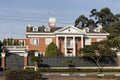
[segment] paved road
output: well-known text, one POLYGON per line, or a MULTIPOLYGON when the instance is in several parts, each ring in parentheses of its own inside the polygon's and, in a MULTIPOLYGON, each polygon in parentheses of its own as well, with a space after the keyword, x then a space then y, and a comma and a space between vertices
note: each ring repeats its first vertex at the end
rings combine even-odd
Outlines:
POLYGON ((87 77, 120 77, 120 73, 100 73, 102 74, 98 73, 100 74, 94 73, 41 73, 44 75, 41 77, 46 78, 74 78, 87 77))

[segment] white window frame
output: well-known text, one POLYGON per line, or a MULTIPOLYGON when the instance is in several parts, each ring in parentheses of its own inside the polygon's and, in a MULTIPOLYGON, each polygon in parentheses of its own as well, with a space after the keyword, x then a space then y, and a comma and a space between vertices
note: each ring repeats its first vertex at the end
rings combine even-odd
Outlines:
POLYGON ((38 31, 38 27, 33 27, 33 31, 38 31))
POLYGON ((30 44, 33 45, 39 45, 39 38, 31 38, 30 40, 30 44))
POLYGON ((73 39, 71 38, 67 38, 67 42, 66 46, 67 44, 67 48, 73 48, 73 39))
POLYGON ((49 45, 52 41, 52 38, 45 38, 45 45, 49 45))
POLYGON ((91 45, 91 38, 85 38, 85 45, 91 45))

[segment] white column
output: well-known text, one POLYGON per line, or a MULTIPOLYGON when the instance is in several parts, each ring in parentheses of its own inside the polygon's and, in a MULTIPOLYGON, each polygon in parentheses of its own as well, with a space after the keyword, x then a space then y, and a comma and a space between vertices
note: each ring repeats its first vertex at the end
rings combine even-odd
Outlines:
POLYGON ((73 36, 73 56, 76 56, 76 52, 75 54, 76 51, 75 50, 75 36, 73 36))
POLYGON ((81 36, 81 48, 83 48, 83 36, 81 36))
POLYGON ((65 52, 64 50, 64 55, 67 56, 67 52, 66 48, 67 50, 66 45, 66 35, 64 41, 65 52))
POLYGON ((58 48, 58 36, 56 36, 56 44, 58 48))

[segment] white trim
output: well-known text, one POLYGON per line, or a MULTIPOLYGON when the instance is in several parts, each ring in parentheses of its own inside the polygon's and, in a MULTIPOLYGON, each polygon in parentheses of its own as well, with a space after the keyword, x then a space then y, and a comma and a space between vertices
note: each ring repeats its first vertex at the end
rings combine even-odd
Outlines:
POLYGON ((84 35, 89 36, 107 36, 111 34, 107 33, 87 33, 84 35))
POLYGON ((56 35, 60 37, 66 37, 64 36, 71 37, 80 37, 84 35, 56 35))
POLYGON ((17 51, 13 50, 15 51, 12 50, 8 52, 13 53, 25 53, 27 51, 19 51, 21 50, 17 51))
POLYGON ((1 57, 5 57, 5 53, 3 51, 1 54, 1 57))
MULTIPOLYGON (((63 33, 61 32, 69 28, 72 28, 81 33, 85 33, 85 31, 77 28, 78 27, 76 27, 72 25, 68 25, 67 27, 64 27, 60 29, 55 31, 54 33, 63 33)), ((65 32, 64 31, 64 33, 65 33, 65 32)))
POLYGON ((65 48, 64 55, 67 56, 67 51, 66 48, 67 50, 66 45, 66 37, 65 35, 64 44, 65 48))
POLYGON ((81 48, 83 48, 83 36, 81 36, 81 48))
POLYGON ((107 36, 100 36, 94 35, 96 36, 85 36, 83 37, 93 38, 97 38, 95 39, 100 38, 107 38, 107 36))
POLYGON ((56 44, 58 48, 58 36, 56 36, 56 44))
POLYGON ((116 52, 118 57, 119 55, 120 57, 120 52, 116 52))
POLYGON ((24 57, 27 57, 28 55, 28 53, 24 53, 24 57))
POLYGON ((75 41, 75 36, 73 36, 73 56, 76 56, 76 52, 75 41))
POLYGON ((32 38, 41 37, 55 37, 57 36, 53 36, 45 35, 47 36, 35 35, 28 35, 28 37, 34 37, 32 38))
POLYGON ((47 33, 35 32, 26 32, 26 35, 32 34, 35 35, 36 34, 37 35, 44 34, 48 35, 51 34, 55 34, 53 33, 47 33))

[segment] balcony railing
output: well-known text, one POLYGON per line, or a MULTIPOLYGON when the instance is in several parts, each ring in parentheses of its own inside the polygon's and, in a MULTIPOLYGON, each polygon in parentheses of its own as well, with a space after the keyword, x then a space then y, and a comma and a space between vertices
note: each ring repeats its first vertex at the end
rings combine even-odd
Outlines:
POLYGON ((28 49, 28 46, 4 46, 6 49, 11 50, 17 50, 15 51, 20 50, 24 50, 28 49))

